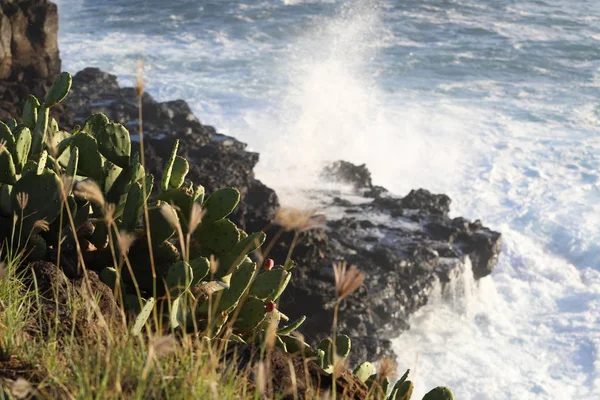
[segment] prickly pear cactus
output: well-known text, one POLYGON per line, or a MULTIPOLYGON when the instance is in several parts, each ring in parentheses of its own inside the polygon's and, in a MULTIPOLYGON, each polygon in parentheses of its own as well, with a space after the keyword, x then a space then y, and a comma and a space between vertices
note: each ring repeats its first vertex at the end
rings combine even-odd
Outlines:
POLYGON ((453 400, 454 398, 452 390, 448 388, 443 386, 440 386, 435 388, 426 394, 423 398, 423 400, 453 400))
POLYGON ((235 208, 239 202, 240 198, 240 194, 238 190, 233 188, 224 188, 216 191, 209 196, 204 203, 203 207, 206 211, 206 212, 202 220, 203 224, 209 224, 218 220, 220 220, 228 216, 235 208))
POLYGON ((354 369, 353 373, 357 378, 363 382, 366 382, 371 375, 373 374, 374 370, 374 366, 369 362, 367 361, 362 363, 354 369))

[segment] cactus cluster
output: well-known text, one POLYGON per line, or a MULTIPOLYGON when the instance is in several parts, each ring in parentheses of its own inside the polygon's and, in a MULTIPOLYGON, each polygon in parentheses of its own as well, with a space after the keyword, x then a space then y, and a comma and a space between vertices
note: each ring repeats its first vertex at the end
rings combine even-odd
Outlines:
POLYGON ((43 258, 47 248, 46 239, 38 235, 47 224, 54 224, 65 204, 69 207, 77 207, 74 199, 69 193, 65 193, 64 186, 55 169, 56 153, 50 152, 47 144, 55 142, 60 135, 56 121, 49 117, 50 108, 60 102, 69 92, 72 79, 68 73, 61 73, 42 102, 30 95, 23 109, 22 124, 13 119, 6 123, 0 122, 0 242, 7 242, 13 248, 26 248, 32 258, 43 258), (66 203, 63 198, 68 198, 66 203))
MULTIPOLYGON (((343 334, 323 341, 314 350, 294 332, 305 322, 305 316, 291 322, 278 308, 278 301, 291 279, 294 264, 291 260, 279 266, 270 258, 258 264, 250 257, 267 239, 263 232, 248 234, 228 219, 240 201, 240 192, 233 188, 220 189, 205 197, 204 187, 185 181, 190 166, 185 158, 178 156, 178 141, 164 166, 162 178, 153 196, 154 177, 145 171, 138 154, 131 156, 131 137, 124 126, 110 121, 104 114, 94 114, 72 132, 61 131, 56 121, 49 116, 49 109, 67 97, 72 79, 68 73, 61 73, 42 103, 31 95, 24 107, 20 124, 14 119, 0 125, 0 245, 5 243, 13 250, 24 250, 31 261, 45 258, 47 250, 70 238, 89 242, 93 250, 108 257, 97 257, 101 265, 85 266, 97 270, 101 280, 113 289, 122 305, 136 316, 131 333, 141 334, 151 314, 156 311, 161 319, 168 322, 169 329, 192 332, 210 340, 255 341, 275 332, 275 345, 286 351, 314 358, 326 372, 333 373, 336 359, 348 357, 351 349, 351 339, 343 334), (92 180, 98 192, 79 190, 92 180)), ((383 400, 409 400, 413 389, 407 373, 389 390, 389 378, 374 373, 372 363, 362 363, 353 373, 371 388, 377 387, 383 400)), ((423 400, 449 400, 454 397, 449 389, 440 386, 427 394, 423 400)))

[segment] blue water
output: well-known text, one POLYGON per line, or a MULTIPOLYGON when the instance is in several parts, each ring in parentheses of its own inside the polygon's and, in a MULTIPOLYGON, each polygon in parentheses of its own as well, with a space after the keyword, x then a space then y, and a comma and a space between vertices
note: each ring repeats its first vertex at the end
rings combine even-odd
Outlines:
POLYGON ((375 181, 401 194, 419 186, 453 197, 453 214, 480 219, 505 235, 505 250, 495 273, 479 282, 466 281, 454 287, 454 296, 441 296, 412 319, 413 328, 394 342, 401 367, 415 367, 416 398, 440 382, 452 386, 458 399, 600 399, 600 66, 600 0, 543 0, 269 1, 59 0, 61 53, 64 69, 74 72, 93 65, 117 75, 122 85, 131 85, 138 57, 145 57, 147 90, 158 100, 185 98, 202 121, 242 140, 262 154, 256 175, 275 188, 308 187, 321 184, 313 177, 323 161, 340 158, 368 164, 375 181))

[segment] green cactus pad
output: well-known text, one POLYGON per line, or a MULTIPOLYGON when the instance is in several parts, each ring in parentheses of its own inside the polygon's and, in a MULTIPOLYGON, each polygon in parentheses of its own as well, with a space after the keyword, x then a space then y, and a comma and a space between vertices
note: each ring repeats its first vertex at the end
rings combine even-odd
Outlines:
POLYGON ((307 357, 310 351, 310 347, 304 341, 297 337, 285 335, 278 335, 278 338, 284 342, 286 346, 286 351, 291 354, 300 354, 307 357))
POLYGON ((410 400, 414 389, 414 384, 410 381, 406 380, 402 381, 399 380, 394 386, 387 400, 410 400))
POLYGON ((223 189, 220 189, 212 193, 205 201, 203 207, 206 211, 204 216, 202 222, 207 224, 227 217, 235 208, 239 202, 240 198, 240 194, 238 190, 234 188, 227 188, 223 189))
POLYGON ((291 279, 291 273, 288 272, 280 268, 261 272, 257 277, 250 289, 249 293, 254 296, 267 301, 276 301, 281 295, 291 279))
POLYGON ((200 257, 193 259, 190 263, 193 272, 193 276, 192 285, 197 285, 203 279, 207 276, 210 270, 210 261, 205 257, 200 257))
POLYGON ((6 147, 0 150, 0 183, 11 185, 17 181, 15 165, 11 154, 6 147))
POLYGON ((223 254, 234 247, 239 242, 239 233, 235 224, 227 219, 223 219, 208 224, 202 223, 196 233, 196 237, 204 248, 205 247, 217 254, 223 254))
POLYGON ((314 352, 314 356, 317 360, 317 364, 323 369, 327 372, 327 369, 331 366, 329 365, 324 365, 326 364, 325 359, 325 352, 321 349, 317 348, 314 352))
POLYGON ((6 124, 9 128, 14 133, 18 125, 17 121, 13 118, 10 118, 10 119, 6 121, 6 124))
POLYGON ((36 173, 37 175, 41 175, 46 168, 47 164, 48 156, 47 150, 43 150, 40 155, 39 160, 38 158, 36 173))
POLYGON ((36 123, 38 115, 38 111, 40 104, 37 98, 33 95, 29 95, 23 109, 23 113, 22 118, 23 122, 28 128, 33 129, 36 123))
POLYGON ((303 315, 298 319, 295 321, 279 329, 277 332, 280 335, 288 335, 299 328, 305 321, 307 317, 303 315))
POLYGON ((256 270, 256 263, 244 264, 234 272, 231 277, 229 289, 223 291, 217 307, 217 312, 230 312, 237 306, 238 302, 243 294, 247 289, 256 270))
POLYGON ((96 139, 90 135, 84 132, 80 132, 70 138, 70 146, 79 148, 80 159, 78 165, 79 174, 92 178, 97 182, 102 182, 104 175, 103 166, 104 162, 98 150, 98 145, 96 139))
POLYGON ((266 315, 264 302, 256 297, 248 296, 242 304, 239 312, 238 317, 234 323, 234 327, 237 332, 243 333, 247 333, 251 332, 262 322, 266 315))
POLYGON ((97 274, 102 282, 108 286, 114 291, 116 285, 117 277, 117 272, 114 268, 110 267, 108 267, 103 269, 97 274))
POLYGON ((52 137, 58 134, 60 130, 59 127, 58 123, 55 118, 50 118, 48 126, 48 134, 52 137))
POLYGON ((49 109, 42 106, 39 110, 38 117, 35 125, 33 129, 32 140, 32 154, 39 154, 42 150, 45 143, 46 138, 46 134, 49 118, 49 109))
POLYGON ((130 186, 121 220, 120 229, 129 232, 133 232, 141 215, 142 211, 144 198, 142 194, 142 188, 140 184, 135 182, 130 186))
POLYGON ((423 400, 453 400, 454 398, 452 390, 448 388, 443 386, 440 386, 433 389, 429 392, 423 397, 423 400))
POLYGON ((163 170, 163 174, 161 188, 163 191, 167 191, 169 189, 169 185, 174 164, 175 164, 175 160, 177 156, 177 152, 179 144, 179 140, 176 140, 170 157, 165 164, 163 170))
POLYGON ((178 188, 182 186, 185 180, 186 175, 189 171, 189 164, 187 160, 183 157, 177 156, 174 161, 174 162, 169 183, 169 187, 174 188, 178 188))
POLYGON ((17 194, 22 192, 29 196, 27 206, 23 212, 26 217, 23 221, 23 232, 28 233, 35 221, 44 219, 51 224, 60 212, 62 207, 60 187, 60 180, 54 172, 46 169, 41 175, 31 174, 26 174, 13 185, 12 196, 13 210, 19 210, 19 205, 17 199, 17 194))
POLYGON ((406 381, 410 372, 410 369, 407 369, 400 379, 396 382, 396 385, 400 385, 405 381, 406 381))
POLYGON ((77 147, 73 147, 71 151, 71 156, 70 154, 69 162, 65 171, 66 176, 68 176, 73 178, 76 176, 79 157, 79 151, 77 147))
POLYGON ((44 259, 46 254, 47 249, 47 245, 45 240, 38 234, 33 234, 35 235, 31 235, 27 243, 26 250, 25 250, 28 257, 29 261, 38 261, 44 259))
MULTIPOLYGON (((158 291, 164 292, 164 287, 161 280, 166 277, 170 266, 180 260, 180 256, 179 252, 175 246, 167 241, 152 246, 152 252, 156 270, 157 282, 154 281, 152 274, 150 255, 146 237, 142 237, 130 247, 128 256, 134 272, 135 278, 141 290, 152 292, 155 284, 158 291)), ((133 282, 131 275, 127 268, 124 268, 122 273, 124 281, 128 283, 133 282)))
POLYGON ((149 215, 149 226, 152 242, 155 244, 161 243, 171 238, 175 233, 175 229, 164 216, 161 208, 165 207, 166 212, 170 212, 176 216, 175 210, 169 205, 159 200, 155 205, 149 207, 148 213, 149 215))
POLYGON ((145 303, 140 312, 136 317, 134 325, 132 329, 132 335, 140 335, 148 319, 152 312, 155 303, 155 299, 151 297, 145 303))
POLYGON ((226 252, 228 253, 221 254, 217 256, 218 267, 214 275, 218 278, 228 274, 232 271, 237 268, 243 263, 247 261, 252 264, 252 262, 249 258, 244 255, 237 255, 226 252))
POLYGON ((120 167, 115 165, 109 161, 105 161, 104 168, 103 191, 104 193, 108 193, 116 180, 122 171, 123 169, 120 167))
POLYGON ((99 130, 97 138, 98 149, 103 156, 114 164, 123 168, 128 165, 131 151, 131 145, 129 132, 127 130, 123 125, 115 123, 109 123, 99 130))
MULTIPOLYGON (((131 183, 137 181, 137 175, 139 171, 139 166, 134 162, 122 169, 116 178, 110 186, 110 189, 106 193, 106 200, 110 203, 117 204, 117 205, 122 203, 129 190, 131 183)), ((131 161, 134 161, 133 157, 131 161)))
POLYGON ((92 136, 97 138, 100 134, 105 125, 106 125, 110 122, 108 118, 103 113, 97 113, 99 114, 94 114, 87 118, 81 130, 82 131, 87 133, 92 136))
POLYGON ((144 201, 148 201, 150 195, 151 195, 154 183, 154 175, 150 174, 147 174, 147 175, 140 179, 139 179, 137 183, 139 183, 142 187, 143 190, 145 185, 145 187, 146 193, 145 191, 144 201))
POLYGON ((176 209, 180 218, 180 222, 182 225, 183 232, 188 232, 188 223, 190 219, 192 207, 194 203, 194 193, 190 189, 183 187, 176 189, 171 189, 162 192, 157 196, 157 200, 161 200, 173 205, 176 209))
POLYGON ((55 105, 64 99, 68 94, 70 90, 72 83, 72 79, 71 75, 67 72, 62 72, 55 80, 52 86, 48 92, 45 99, 44 103, 44 107, 49 108, 55 105))
POLYGON ((389 387, 390 382, 388 377, 383 377, 377 374, 374 374, 369 377, 365 383, 370 390, 370 392, 374 392, 376 397, 384 397, 386 394, 389 387))
MULTIPOLYGON (((241 254, 246 255, 253 252, 259 248, 265 242, 266 238, 266 234, 263 232, 256 232, 242 239, 235 245, 231 251, 232 254, 241 254)), ((242 230, 239 235, 242 236, 242 230)))
POLYGON ((344 358, 348 357, 350 353, 351 349, 351 340, 349 336, 342 334, 336 336, 336 353, 340 356, 344 358))
POLYGON ((367 381, 369 377, 373 374, 374 370, 374 368, 373 364, 367 361, 368 362, 364 362, 359 365, 354 369, 353 373, 359 380, 363 382, 363 383, 367 381))
POLYGON ((165 281, 167 287, 172 298, 177 297, 182 293, 188 289, 193 279, 193 271, 190 265, 185 262, 181 261, 174 264, 169 268, 165 281))
POLYGON ((9 153, 14 154, 15 150, 15 138, 11 130, 7 125, 0 121, 0 143, 5 142, 5 147, 8 149, 9 153))
POLYGON ((11 199, 12 185, 0 184, 0 216, 8 217, 12 217, 13 211, 11 199))
MULTIPOLYGON (((333 341, 329 338, 324 338, 319 344, 317 348, 323 351, 324 352, 323 363, 324 366, 332 366, 333 364, 333 341)), ((329 368, 323 367, 327 372, 327 369, 329 368)))
POLYGON ((91 203, 89 202, 85 202, 84 204, 80 204, 77 208, 76 214, 74 216, 74 220, 75 226, 76 228, 80 227, 83 223, 89 219, 89 216, 91 208, 91 203))
POLYGON ((211 339, 216 337, 221 331, 226 322, 229 317, 229 314, 218 314, 213 318, 210 328, 208 324, 200 323, 200 328, 205 330, 209 328, 211 329, 205 333, 211 339))
POLYGON ((194 196, 193 194, 194 200, 194 201, 200 204, 203 204, 204 201, 205 189, 202 185, 198 185, 194 191, 194 196))
POLYGON ((32 138, 30 129, 26 127, 18 127, 15 132, 15 150, 13 154, 13 159, 17 172, 21 172, 26 163, 28 158, 31 146, 32 138))

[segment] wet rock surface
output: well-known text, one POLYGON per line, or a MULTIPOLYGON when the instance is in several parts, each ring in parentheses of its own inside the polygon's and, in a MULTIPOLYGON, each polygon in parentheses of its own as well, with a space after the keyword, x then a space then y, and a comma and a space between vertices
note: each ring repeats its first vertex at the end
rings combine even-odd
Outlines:
MULTIPOLYGON (((309 341, 314 342, 330 334, 335 296, 334 278, 332 264, 337 261, 345 260, 358 266, 368 277, 357 291, 342 302, 339 329, 353 339, 352 357, 354 361, 377 357, 390 351, 390 341, 409 327, 409 316, 426 304, 436 289, 460 278, 467 273, 478 279, 490 274, 497 262, 502 246, 501 234, 482 226, 480 221, 471 222, 463 218, 449 218, 450 200, 446 195, 435 195, 423 189, 414 190, 404 197, 396 197, 386 191, 374 198, 370 198, 372 186, 356 186, 353 181, 341 180, 354 186, 352 191, 329 191, 310 195, 329 219, 325 227, 303 233, 293 257, 298 263, 295 275, 282 300, 282 307, 292 319, 308 313, 308 318, 303 327, 309 341)), ((272 253, 276 260, 284 257, 291 242, 291 235, 284 236, 272 253)), ((365 166, 356 166, 363 173, 365 166)))

